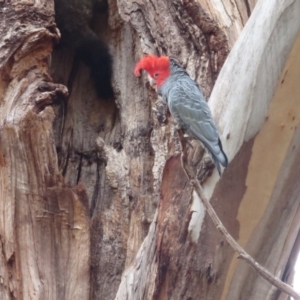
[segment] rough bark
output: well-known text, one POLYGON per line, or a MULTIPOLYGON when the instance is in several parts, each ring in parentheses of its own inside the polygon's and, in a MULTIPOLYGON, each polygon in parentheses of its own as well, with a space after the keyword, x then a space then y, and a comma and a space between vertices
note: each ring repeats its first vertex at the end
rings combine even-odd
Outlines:
POLYGON ((49 83, 48 66, 49 56, 52 50, 53 40, 57 38, 53 18, 53 4, 48 1, 33 2, 29 1, 1 2, 0 30, 1 34, 0 41, 1 46, 0 63, 1 74, 0 149, 1 164, 0 173, 1 181, 0 185, 1 199, 0 203, 1 219, 0 231, 1 239, 1 249, 0 260, 1 278, 0 299, 86 299, 89 294, 90 233, 86 207, 82 204, 87 197, 83 185, 68 187, 59 171, 52 127, 54 115, 51 105, 56 95, 67 93, 66 87, 49 83))
MULTIPOLYGON (((292 158, 297 159, 297 153, 290 152, 293 147, 291 137, 298 134, 293 131, 298 121, 296 112, 291 116, 296 99, 291 94, 289 106, 284 100, 284 92, 276 97, 272 98, 281 73, 283 83, 286 70, 292 66, 283 67, 293 45, 299 28, 299 21, 296 16, 299 12, 299 3, 292 1, 281 3, 277 1, 264 2, 261 0, 239 39, 220 75, 211 97, 210 103, 225 143, 225 149, 232 160, 222 179, 215 188, 218 177, 215 172, 212 177, 204 186, 206 192, 226 226, 239 241, 258 261, 277 276, 282 278, 284 268, 299 231, 299 224, 295 215, 299 195, 293 184, 298 165, 292 158), (292 121, 290 134, 282 133, 284 140, 277 143, 277 128, 268 128, 263 136, 254 137, 261 128, 266 116, 269 110, 268 122, 274 116, 274 123, 285 127, 287 121, 292 121), (292 118, 285 120, 285 112, 278 117, 269 104, 272 99, 279 102, 278 106, 284 105, 292 118), (288 204, 296 207, 287 209, 287 215, 282 216, 283 206, 288 204), (261 150, 256 150, 259 140, 266 143, 259 146, 261 150), (289 180, 281 184, 283 173, 289 180), (277 168, 277 172, 270 176, 271 168, 277 168), (273 130, 274 140, 267 139, 273 130), (292 190, 295 196, 283 194, 292 190), (290 242, 289 246, 282 241, 287 238, 290 242), (262 160, 269 164, 262 168, 262 160), (247 181, 253 176, 251 186, 247 181), (275 153, 275 145, 279 147, 275 153), (273 182, 271 186, 269 180, 273 182)), ((263 280, 248 266, 235 260, 229 261, 233 253, 215 231, 204 212, 199 200, 182 179, 183 174, 179 175, 175 165, 180 169, 180 163, 178 157, 175 164, 174 159, 167 161, 162 182, 160 205, 155 227, 149 234, 140 250, 150 255, 138 256, 135 264, 126 270, 118 293, 119 299, 123 299, 127 292, 134 299, 168 299, 196 298, 201 299, 274 299, 278 297, 269 284, 263 280), (184 222, 179 221, 189 217, 187 200, 192 198, 192 219, 189 225, 189 236, 196 245, 192 247, 181 239, 184 222), (142 274, 144 269, 139 267, 146 264, 150 274, 148 277, 142 274), (146 249, 156 249, 150 253, 146 249), (152 247, 153 241, 158 246, 152 247)), ((284 91, 297 89, 293 79, 290 84, 284 91)), ((295 63, 295 50, 291 54, 291 64, 295 63)), ((150 7, 140 9, 148 16, 150 7)), ((140 32, 142 44, 149 44, 144 41, 145 37, 140 32)), ((296 67, 292 78, 298 78, 296 67)), ((133 18, 134 12, 126 13, 133 18)), ((161 40, 171 35, 167 33, 161 40)), ((193 53, 188 57, 193 59, 193 53)))
MULTIPOLYGON (((300 26, 297 17, 300 10, 298 1, 259 1, 246 27, 242 32, 256 1, 165 0, 161 1, 109 0, 109 11, 106 17, 96 15, 93 27, 109 45, 114 59, 113 84, 116 98, 114 103, 97 99, 88 68, 67 49, 56 47, 49 61, 49 56, 58 37, 54 24, 53 1, 0 1, 0 90, 0 192, 1 278, 0 299, 231 299, 279 299, 279 293, 243 263, 237 262, 233 252, 213 225, 188 181, 180 164, 180 147, 172 120, 145 79, 136 79, 132 73, 136 61, 145 53, 165 54, 176 57, 197 81, 208 98, 231 162, 220 182, 215 171, 204 186, 204 190, 229 231, 260 263, 279 277, 290 278, 288 268, 299 246, 295 241, 299 230, 298 168, 299 114, 296 99, 299 88, 294 78, 299 78, 299 39, 290 53, 300 26), (224 61, 235 44, 223 68, 224 61)), ((198 169, 203 152, 196 142, 190 152, 191 163, 198 169)))

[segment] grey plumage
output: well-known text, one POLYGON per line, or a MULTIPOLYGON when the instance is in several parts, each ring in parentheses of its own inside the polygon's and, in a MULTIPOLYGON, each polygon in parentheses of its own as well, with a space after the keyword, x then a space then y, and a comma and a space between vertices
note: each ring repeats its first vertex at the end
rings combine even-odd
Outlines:
POLYGON ((177 62, 170 58, 170 75, 158 89, 158 93, 162 96, 164 100, 167 104, 172 115, 181 129, 183 129, 186 134, 201 141, 203 145, 211 155, 220 175, 221 175, 221 165, 226 168, 228 164, 227 157, 222 148, 222 146, 211 112, 199 87, 196 82, 192 80, 188 74, 177 62))

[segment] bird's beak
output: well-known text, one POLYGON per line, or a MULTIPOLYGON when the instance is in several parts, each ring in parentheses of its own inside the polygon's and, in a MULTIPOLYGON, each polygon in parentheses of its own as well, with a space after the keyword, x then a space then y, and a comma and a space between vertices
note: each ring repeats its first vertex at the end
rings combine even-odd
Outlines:
POLYGON ((157 86, 155 81, 148 73, 148 79, 151 86, 155 89, 157 88, 157 86))

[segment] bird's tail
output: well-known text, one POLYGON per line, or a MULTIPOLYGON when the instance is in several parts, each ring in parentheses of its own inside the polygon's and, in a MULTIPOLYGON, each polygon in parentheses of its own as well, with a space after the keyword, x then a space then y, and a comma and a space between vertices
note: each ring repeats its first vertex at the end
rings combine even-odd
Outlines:
POLYGON ((227 167, 228 165, 228 159, 224 151, 223 150, 222 144, 220 140, 220 138, 218 143, 220 151, 221 152, 217 153, 218 154, 212 152, 212 158, 215 165, 217 169, 220 176, 221 176, 222 172, 221 171, 221 164, 223 167, 227 167))

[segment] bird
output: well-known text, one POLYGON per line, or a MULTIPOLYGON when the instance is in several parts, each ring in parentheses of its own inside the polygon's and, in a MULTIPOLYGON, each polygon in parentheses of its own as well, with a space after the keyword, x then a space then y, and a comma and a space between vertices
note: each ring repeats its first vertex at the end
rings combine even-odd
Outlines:
POLYGON ((180 66, 176 60, 167 56, 146 55, 136 65, 134 71, 134 75, 140 77, 142 69, 147 72, 150 78, 150 81, 155 83, 157 87, 157 92, 162 98, 167 105, 172 116, 175 120, 178 128, 182 130, 189 137, 199 140, 210 155, 221 177, 221 164, 224 168, 228 166, 228 159, 223 149, 221 141, 211 112, 203 94, 200 89, 197 83, 192 79, 184 68, 180 66))

